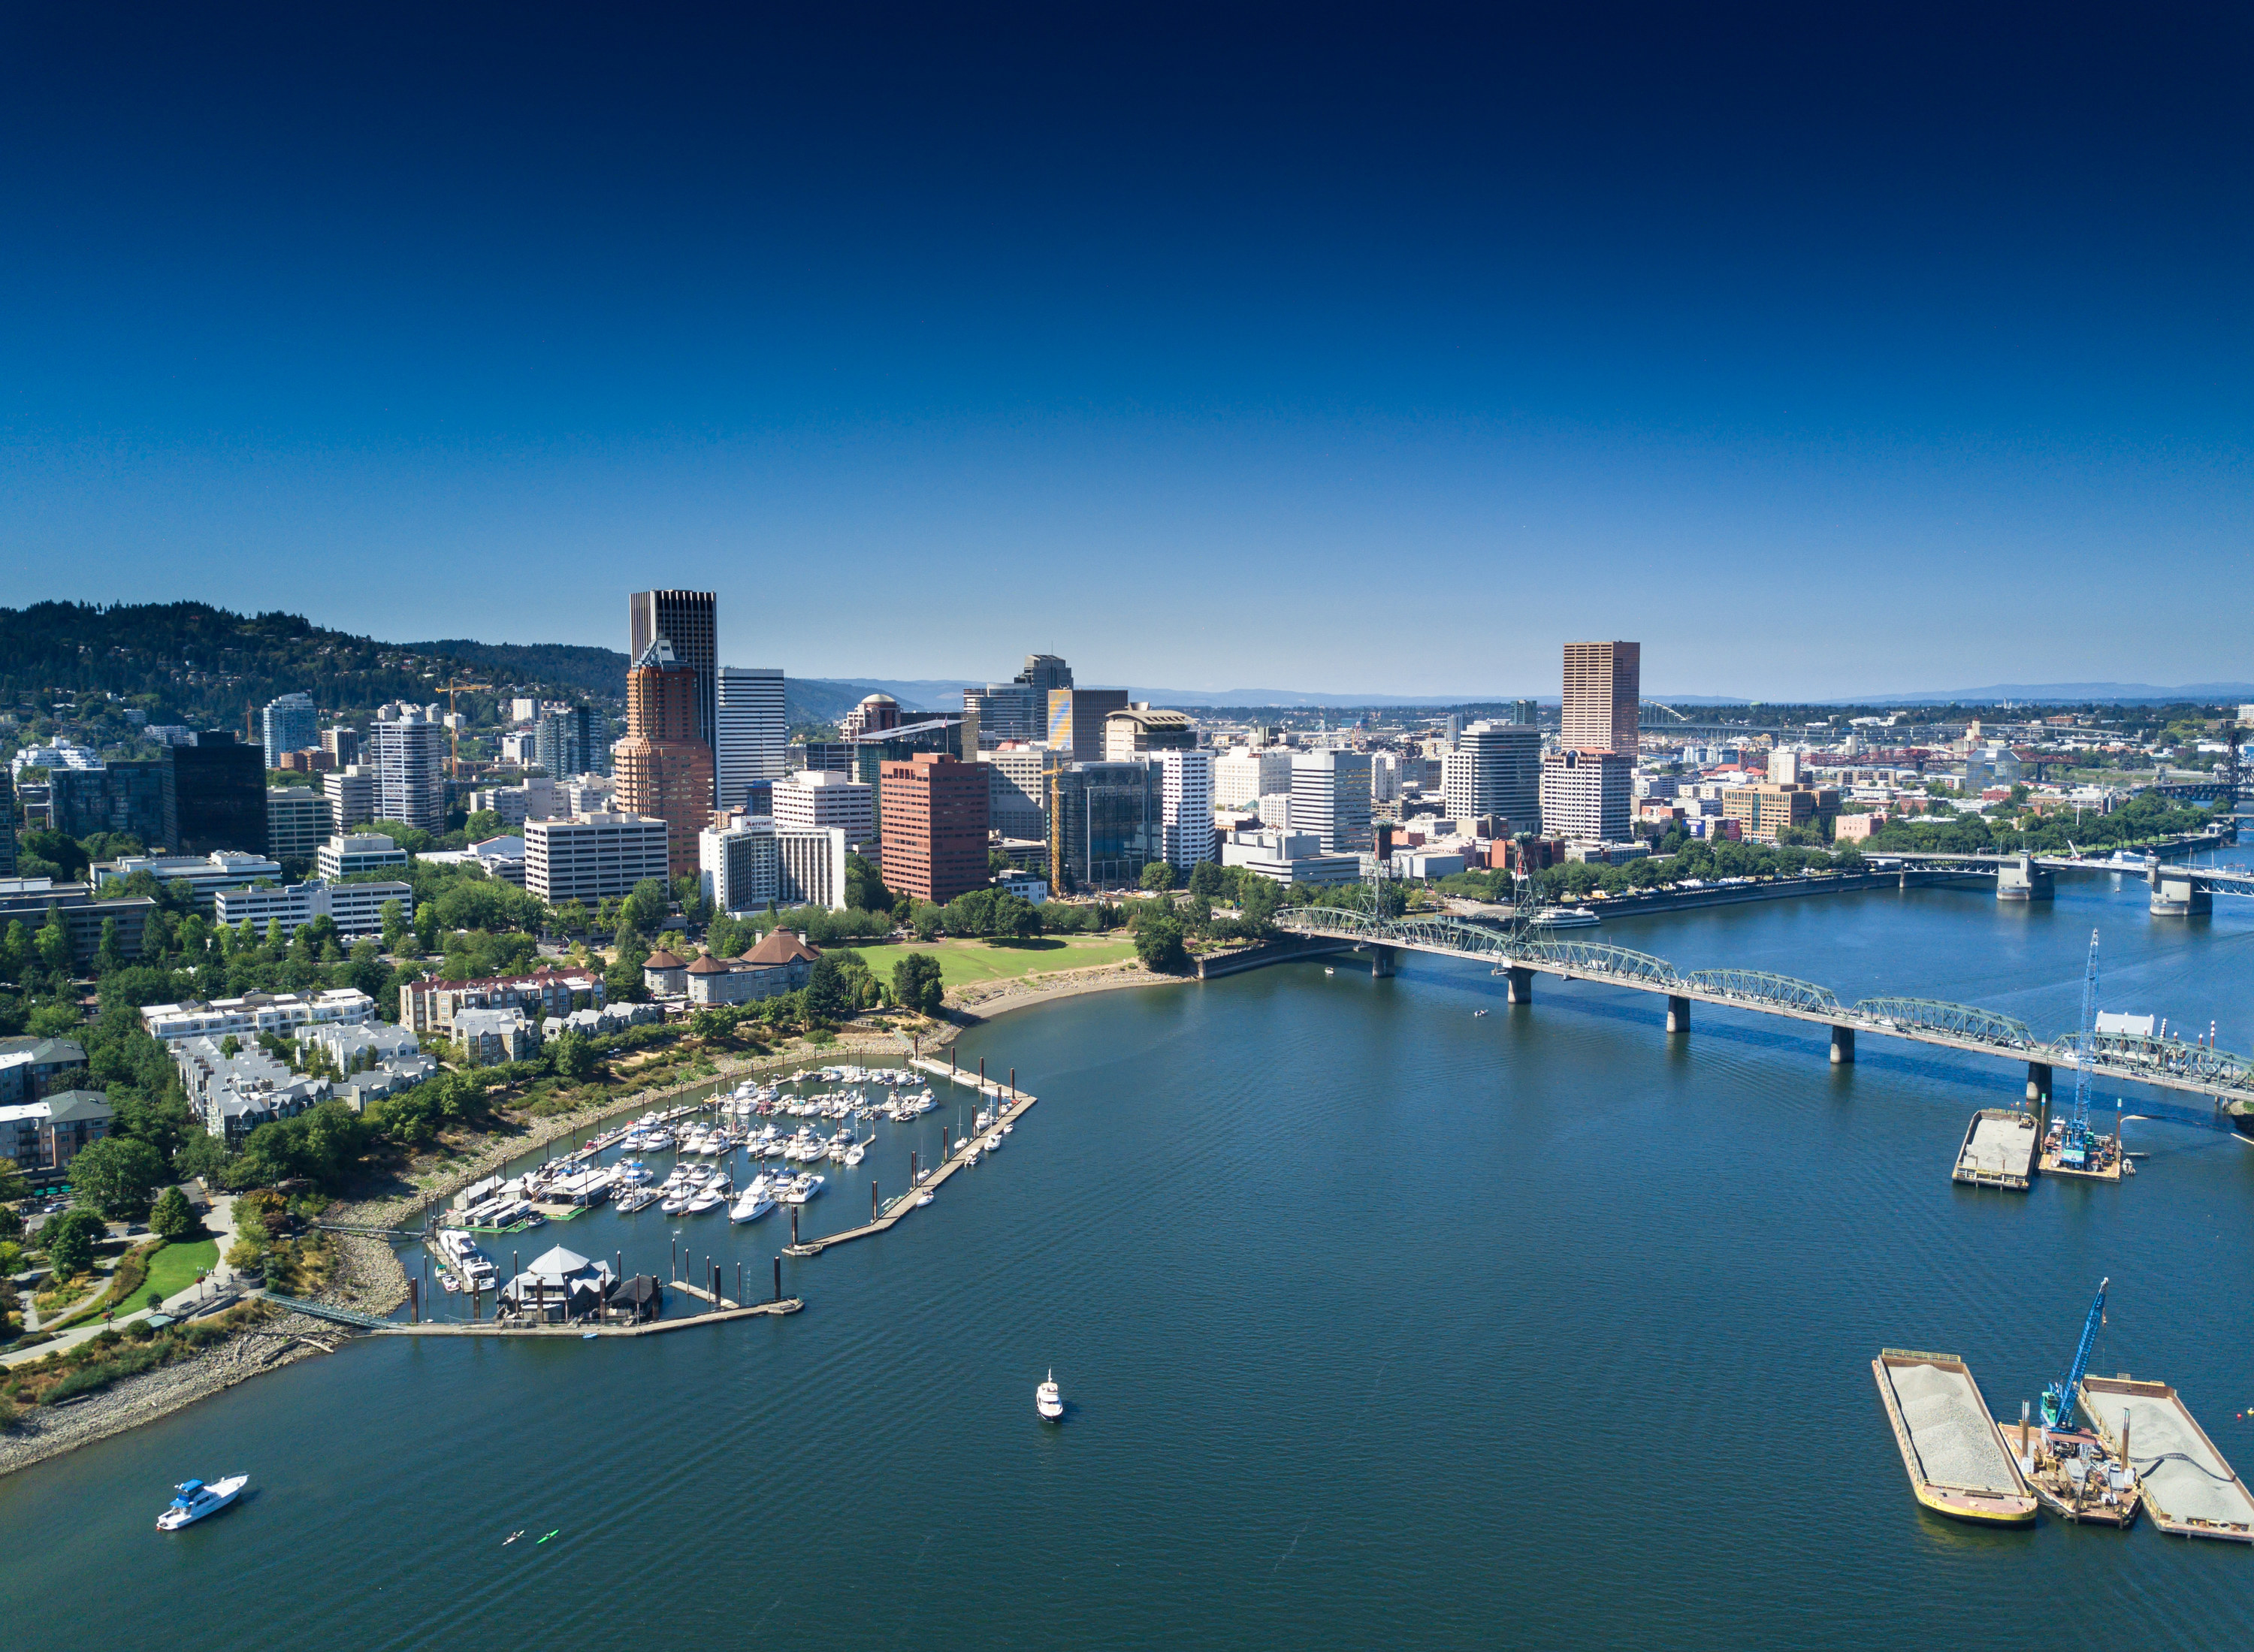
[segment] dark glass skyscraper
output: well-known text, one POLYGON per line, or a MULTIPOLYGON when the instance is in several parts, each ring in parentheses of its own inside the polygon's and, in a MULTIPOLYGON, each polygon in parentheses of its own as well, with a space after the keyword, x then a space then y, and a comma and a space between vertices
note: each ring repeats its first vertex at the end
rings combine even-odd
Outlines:
POLYGON ((164 844, 176 854, 201 855, 222 850, 263 855, 267 850, 266 772, 262 748, 237 743, 231 730, 200 732, 192 744, 167 746, 163 760, 162 809, 164 844))
POLYGON ((717 775, 718 733, 716 593, 674 590, 655 590, 630 593, 630 662, 641 662, 651 643, 662 638, 670 643, 673 661, 696 673, 694 737, 704 744, 717 775))

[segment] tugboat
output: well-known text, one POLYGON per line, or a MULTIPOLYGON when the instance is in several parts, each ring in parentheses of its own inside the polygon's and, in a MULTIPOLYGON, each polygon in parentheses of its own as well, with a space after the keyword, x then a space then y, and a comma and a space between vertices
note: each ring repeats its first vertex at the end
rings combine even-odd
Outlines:
POLYGON ((1062 1419, 1064 1412, 1059 1385, 1055 1382, 1052 1368, 1045 1382, 1036 1387, 1036 1410, 1043 1420, 1054 1422, 1062 1419))
POLYGON ((193 1480, 177 1485, 175 1498, 156 1520, 157 1529, 168 1531, 179 1530, 232 1505, 248 1482, 248 1475, 236 1475, 209 1483, 193 1480))

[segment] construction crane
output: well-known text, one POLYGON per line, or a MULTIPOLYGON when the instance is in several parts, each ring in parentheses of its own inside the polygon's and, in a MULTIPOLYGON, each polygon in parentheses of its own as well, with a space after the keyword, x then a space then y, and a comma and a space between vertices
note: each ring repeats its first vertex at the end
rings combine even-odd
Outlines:
POLYGON ((449 710, 450 776, 456 780, 459 780, 458 734, 458 694, 462 691, 494 691, 494 685, 482 682, 466 682, 455 678, 444 685, 449 696, 449 710))
POLYGON ((2078 1387, 2092 1354, 2096 1335, 2104 1324, 2104 1310, 2109 1278, 2102 1279, 2084 1324, 2070 1368, 2063 1380, 2044 1390, 2040 1404, 2046 1428, 2054 1430, 2070 1429, 2077 1399, 2078 1387))
POLYGON ((2059 1164, 2063 1168, 2080 1171, 2086 1166, 2097 1140, 2089 1123, 2090 1067, 2094 1055, 2095 1005, 2097 989, 2099 931, 2094 928, 2086 965, 2082 1008, 2076 1045, 2076 1092, 2073 1110, 2060 1135, 2059 1164))

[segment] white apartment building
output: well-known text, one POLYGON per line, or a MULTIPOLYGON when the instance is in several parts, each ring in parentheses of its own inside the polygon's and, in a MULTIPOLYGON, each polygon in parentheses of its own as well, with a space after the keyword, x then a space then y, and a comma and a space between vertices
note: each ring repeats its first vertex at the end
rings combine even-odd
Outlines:
POLYGON ((875 844, 878 832, 876 788, 834 772, 810 770, 790 774, 774 781, 773 817, 776 831, 807 831, 836 829, 844 831, 849 848, 875 844))
POLYGON ((318 713, 312 696, 302 691, 284 694, 263 706, 261 721, 266 766, 270 770, 280 768, 282 754, 315 747, 318 743, 318 713))
POLYGON ((359 1026, 375 1018, 375 1001, 359 990, 346 988, 301 993, 252 994, 237 998, 144 1006, 141 1013, 146 1031, 163 1043, 199 1036, 218 1040, 231 1032, 246 1040, 260 1033, 284 1033, 296 1027, 328 1023, 359 1026))
POLYGON ((268 853, 275 859, 311 862, 322 842, 331 835, 329 802, 325 794, 308 787, 283 787, 267 790, 268 853))
POLYGON ((1442 758, 1444 797, 1449 816, 1461 822, 1491 815, 1507 817, 1514 830, 1541 830, 1542 746, 1540 731, 1533 725, 1479 721, 1460 732, 1455 747, 1442 758))
POLYGON ((374 776, 374 816, 437 833, 444 830, 445 797, 444 782, 449 746, 447 732, 438 713, 395 705, 384 709, 369 724, 367 763, 374 776))
POLYGON ((470 793, 470 812, 493 811, 505 826, 520 826, 528 819, 552 818, 574 813, 565 784, 553 778, 533 776, 516 786, 481 788, 470 793))
POLYGON ((778 668, 719 667, 718 675, 715 766, 718 806, 724 808, 743 808, 747 789, 753 781, 780 780, 787 771, 788 732, 784 673, 778 668))
POLYGON ((286 887, 236 889, 220 892, 216 898, 217 916, 223 924, 238 925, 247 918, 262 934, 270 922, 278 921, 284 934, 290 934, 319 917, 328 917, 344 936, 373 935, 382 931, 382 909, 386 901, 398 900, 403 915, 411 920, 415 905, 411 884, 388 881, 332 885, 317 879, 286 887))
POLYGON ((354 763, 325 774, 322 786, 329 806, 331 831, 346 831, 375 819, 376 788, 373 769, 354 763))
POLYGON ((321 879, 332 881, 351 875, 407 867, 410 857, 390 836, 381 834, 340 834, 322 844, 317 854, 317 871, 321 879))
POLYGON ((554 905, 575 900, 588 902, 626 896, 644 878, 667 878, 668 826, 663 819, 616 812, 600 812, 564 820, 528 821, 525 828, 527 891, 554 905))
POLYGON ((1577 842, 1623 844, 1632 837, 1633 794, 1633 760, 1625 754, 1565 748, 1549 753, 1543 760, 1540 786, 1540 816, 1544 833, 1577 842))
POLYGON ((1016 745, 979 752, 977 760, 987 765, 990 779, 989 825, 1006 838, 1046 839, 1050 778, 1060 763, 1060 755, 1044 746, 1016 745))
POLYGON ((1214 802, 1217 808, 1232 809, 1247 808, 1261 796, 1289 793, 1292 788, 1292 751, 1279 747, 1237 748, 1215 756, 1214 766, 1214 802))
POLYGON ((742 914, 765 910, 779 900, 780 876, 776 836, 771 818, 755 816, 723 829, 706 828, 699 835, 699 865, 702 896, 722 913, 742 914))
POLYGON ((780 876, 779 902, 783 905, 818 905, 836 911, 846 908, 847 858, 850 846, 846 833, 840 828, 808 830, 778 830, 776 836, 780 876))
POLYGON ((1214 858, 1213 754, 1208 750, 1167 750, 1152 755, 1161 772, 1161 816, 1163 859, 1182 870, 1214 858))
POLYGON ((1336 750, 1296 752, 1292 759, 1290 823, 1292 832, 1315 835, 1325 855, 1353 855, 1373 850, 1371 766, 1368 754, 1336 750))

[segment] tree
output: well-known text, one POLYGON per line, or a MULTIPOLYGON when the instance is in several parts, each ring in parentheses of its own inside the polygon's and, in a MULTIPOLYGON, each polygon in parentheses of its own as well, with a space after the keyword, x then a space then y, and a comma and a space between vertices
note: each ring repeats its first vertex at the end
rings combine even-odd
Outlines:
POLYGON ((592 1040, 575 1029, 568 1028, 550 1042, 545 1053, 550 1065, 556 1075, 576 1082, 583 1081, 593 1071, 598 1057, 592 1040))
POLYGON ((168 1242, 178 1242, 191 1237, 199 1230, 200 1223, 185 1194, 178 1186, 166 1189, 158 1199, 150 1213, 150 1226, 153 1232, 168 1242))
POLYGON ((71 1161, 70 1172, 74 1202, 99 1210, 106 1217, 116 1220, 136 1218, 148 1211, 151 1191, 165 1176, 162 1158, 148 1144, 122 1136, 110 1136, 81 1150, 71 1161))
POLYGON ((1144 916, 1137 928, 1135 943, 1138 955, 1146 968, 1158 971, 1175 971, 1186 967, 1187 961, 1182 926, 1173 917, 1154 914, 1144 916))
POLYGON ((648 877, 640 881, 626 899, 621 908, 621 921, 641 934, 654 934, 662 928, 671 906, 670 897, 663 880, 648 877))
POLYGON ((863 856, 854 852, 847 857, 846 900, 849 906, 858 910, 890 914, 894 905, 894 895, 885 886, 878 868, 863 856))
POLYGON ((96 974, 105 976, 122 967, 124 962, 120 942, 116 920, 112 917, 104 919, 102 925, 95 963, 96 974))
POLYGON ((1246 876, 1241 882, 1239 903, 1245 921, 1256 930, 1264 930, 1270 923, 1281 902, 1282 890, 1271 879, 1256 875, 1246 876))
POLYGON ((91 1210, 75 1208, 49 1219, 40 1229, 37 1238, 46 1252, 55 1279, 66 1280, 88 1271, 92 1265, 94 1244, 107 1236, 107 1224, 91 1210))
POLYGON ((939 960, 931 955, 913 952, 895 962, 892 979, 893 996, 902 1006, 924 1015, 937 1016, 943 1007, 944 986, 939 960))
POLYGON ((1200 896, 1210 901, 1222 897, 1225 893, 1227 881, 1220 866, 1212 861, 1200 861, 1193 868, 1188 885, 1189 892, 1194 896, 1200 896))
POLYGON ((839 1019, 850 1013, 852 1009, 843 970, 835 954, 825 953, 815 962, 804 991, 807 1013, 813 1020, 830 1021, 839 1019))
POLYGON ((909 923, 919 939, 928 942, 937 937, 942 926, 942 913, 940 907, 928 901, 916 900, 911 910, 909 923))
POLYGON ((73 962, 73 952, 67 931, 62 920, 60 903, 50 903, 47 920, 33 937, 34 950, 46 969, 59 974, 67 973, 73 962))
POLYGON ((1177 882, 1177 871, 1171 864, 1164 861, 1156 861, 1147 864, 1141 878, 1141 886, 1147 891, 1166 892, 1174 889, 1177 882))

